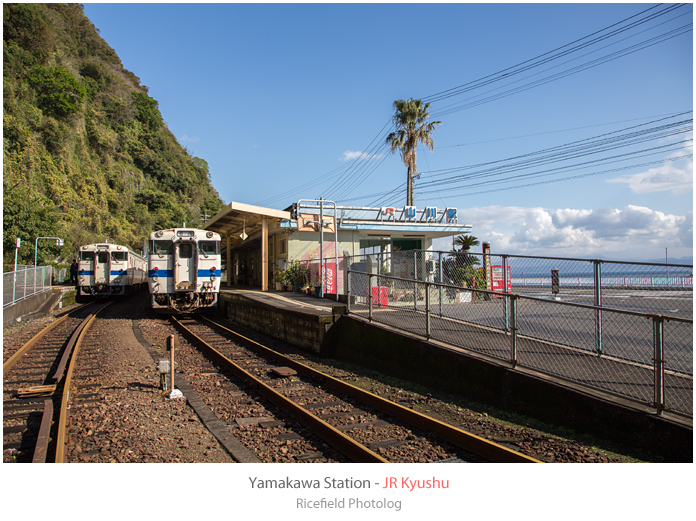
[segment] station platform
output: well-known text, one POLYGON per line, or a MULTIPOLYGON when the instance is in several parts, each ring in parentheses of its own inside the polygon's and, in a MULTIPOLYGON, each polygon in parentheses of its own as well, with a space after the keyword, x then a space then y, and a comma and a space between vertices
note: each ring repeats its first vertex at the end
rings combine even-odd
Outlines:
POLYGON ((335 296, 320 298, 303 293, 296 292, 268 290, 264 292, 257 288, 227 288, 223 287, 219 290, 221 295, 242 295, 252 300, 259 302, 264 302, 269 304, 286 306, 289 308, 322 314, 345 314, 346 303, 336 302, 335 296))

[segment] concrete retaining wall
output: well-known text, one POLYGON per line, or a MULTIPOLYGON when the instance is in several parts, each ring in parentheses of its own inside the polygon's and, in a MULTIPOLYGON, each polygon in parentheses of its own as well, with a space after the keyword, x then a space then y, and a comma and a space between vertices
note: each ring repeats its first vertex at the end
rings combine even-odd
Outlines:
POLYGON ((310 351, 315 353, 319 353, 327 331, 334 323, 336 317, 332 314, 322 314, 296 309, 289 309, 276 307, 235 294, 220 294, 219 301, 219 308, 223 315, 236 323, 290 344, 310 351))
POLYGON ((60 300, 63 306, 74 304, 76 292, 73 288, 67 289, 68 288, 58 286, 53 288, 26 298, 4 308, 3 309, 3 328, 8 327, 16 323, 22 317, 35 314, 44 315, 50 311, 56 303, 60 300))

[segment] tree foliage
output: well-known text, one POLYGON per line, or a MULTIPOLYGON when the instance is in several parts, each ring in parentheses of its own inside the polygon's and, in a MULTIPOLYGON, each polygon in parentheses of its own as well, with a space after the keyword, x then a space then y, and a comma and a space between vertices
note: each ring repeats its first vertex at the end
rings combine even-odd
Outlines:
POLYGON ((472 246, 477 246, 481 243, 475 236, 463 234, 455 237, 454 242, 455 246, 459 246, 459 251, 464 252, 469 252, 472 246))
POLYGON ((407 166, 407 206, 414 206, 413 191, 413 178, 418 175, 416 164, 417 147, 420 142, 433 151, 433 142, 431 134, 434 132, 435 126, 441 124, 441 121, 427 122, 429 115, 428 109, 431 103, 424 103, 420 100, 411 99, 407 100, 396 100, 393 104, 395 113, 392 119, 396 129, 387 136, 386 142, 390 147, 390 152, 400 151, 403 163, 407 166))
POLYGON ((199 225, 201 214, 215 215, 224 205, 210 183, 208 165, 203 159, 191 157, 164 125, 157 101, 151 97, 136 75, 123 68, 120 60, 85 16, 80 4, 3 4, 3 83, 4 105, 3 130, 3 236, 5 269, 13 264, 15 237, 21 237, 20 260, 33 262, 33 243, 37 236, 56 236, 66 240, 63 249, 48 245, 39 249, 51 260, 69 259, 80 245, 106 239, 139 249, 150 230, 182 224, 199 225))
POLYGON ((77 78, 64 68, 55 66, 49 67, 38 65, 29 70, 28 80, 37 92, 37 104, 47 115, 59 118, 65 118, 79 112, 81 104, 86 94, 86 88, 77 78))

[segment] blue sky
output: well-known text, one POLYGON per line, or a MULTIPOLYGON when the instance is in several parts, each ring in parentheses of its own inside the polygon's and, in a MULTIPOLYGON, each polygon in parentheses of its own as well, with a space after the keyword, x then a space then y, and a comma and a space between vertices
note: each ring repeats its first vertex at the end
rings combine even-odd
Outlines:
MULTIPOLYGON (((474 226, 472 233, 498 253, 642 260, 663 258, 668 247, 670 260, 692 255, 693 170, 692 165, 693 49, 692 6, 633 4, 86 4, 85 12, 128 69, 137 75, 158 103, 168 127, 191 154, 208 161, 213 184, 223 199, 283 209, 298 199, 320 197, 355 206, 404 206, 406 170, 398 154, 390 156, 384 144, 395 99, 420 98, 430 102, 431 120, 443 121, 434 134, 434 151, 419 148, 415 206, 457 207, 460 221, 474 226), (560 147, 548 152, 546 162, 523 169, 514 158, 583 140, 627 138, 629 132, 646 132, 644 141, 591 154, 587 147, 560 163, 560 147), (442 100, 433 95, 485 78, 507 69, 507 78, 442 100), (512 76, 515 66, 537 64, 540 56, 549 62, 512 76), (505 166, 507 173, 490 169, 505 166)), ((447 239, 435 245, 449 250, 447 239)))

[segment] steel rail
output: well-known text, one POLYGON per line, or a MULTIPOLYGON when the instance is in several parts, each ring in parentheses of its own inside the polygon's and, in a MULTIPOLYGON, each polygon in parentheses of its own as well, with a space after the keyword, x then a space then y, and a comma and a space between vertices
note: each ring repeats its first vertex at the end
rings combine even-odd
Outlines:
POLYGON ((296 370, 322 379, 329 387, 342 392, 365 403, 384 413, 405 421, 419 428, 435 433, 443 439, 461 448, 475 453, 494 462, 514 463, 519 462, 538 463, 540 461, 493 442, 448 424, 441 422, 430 417, 340 380, 287 357, 216 322, 202 315, 200 318, 256 347, 275 359, 296 370))
MULTIPOLYGON (((71 395, 72 377, 78 356, 79 351, 87 332, 99 313, 112 303, 108 302, 95 311, 80 324, 76 330, 78 333, 77 337, 73 336, 70 340, 75 339, 74 344, 62 385, 62 394, 61 405, 58 420, 57 418, 58 428, 56 438, 55 463, 64 463, 66 450, 66 438, 68 415, 68 407, 71 395)), ((67 360, 65 353, 62 360, 67 360)))
POLYGON ((349 437, 272 388, 259 379, 242 368, 190 330, 175 317, 171 315, 170 320, 188 339, 205 348, 217 361, 231 370, 234 375, 252 384, 256 391, 275 405, 285 412, 293 416, 304 425, 313 430, 323 439, 339 450, 354 462, 363 463, 387 463, 389 462, 368 448, 349 437))
POLYGON ((70 314, 66 314, 53 322, 40 331, 11 356, 7 361, 3 363, 3 376, 6 376, 7 374, 21 358, 24 354, 34 347, 34 345, 50 331, 68 318, 70 314))

